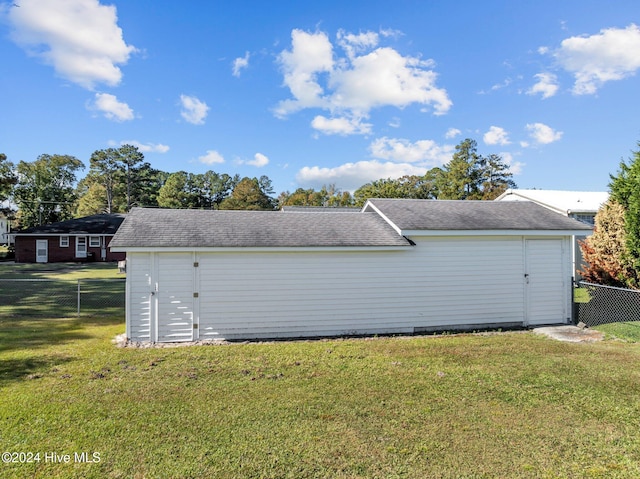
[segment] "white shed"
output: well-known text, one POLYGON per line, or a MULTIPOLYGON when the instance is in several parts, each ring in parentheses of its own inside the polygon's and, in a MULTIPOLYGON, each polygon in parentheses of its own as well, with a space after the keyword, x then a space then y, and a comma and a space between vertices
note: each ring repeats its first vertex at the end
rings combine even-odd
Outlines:
POLYGON ((568 323, 571 313, 571 237, 589 227, 531 203, 411 200, 369 200, 360 213, 225 211, 133 209, 110 244, 113 250, 127 252, 127 285, 126 336, 133 341, 167 342, 209 339, 248 339, 428 332, 438 330, 568 323))

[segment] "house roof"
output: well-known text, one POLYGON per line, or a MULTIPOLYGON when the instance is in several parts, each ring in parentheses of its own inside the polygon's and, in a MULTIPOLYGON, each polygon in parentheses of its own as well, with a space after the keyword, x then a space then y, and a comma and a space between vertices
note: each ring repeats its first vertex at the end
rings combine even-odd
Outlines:
POLYGON ((114 235, 125 218, 125 214, 98 214, 54 223, 36 226, 12 233, 17 236, 26 235, 56 235, 75 234, 114 235))
POLYGON ((591 227, 531 202, 462 201, 405 199, 369 199, 363 211, 378 211, 399 229, 402 234, 412 231, 432 231, 436 230, 457 231, 483 230, 550 231, 568 231, 581 230, 590 231, 591 227))
POLYGON ((310 206, 283 206, 280 211, 289 213, 293 212, 295 213, 304 212, 322 212, 345 213, 357 213, 361 212, 361 208, 353 207, 332 207, 310 206))
POLYGON ((408 246, 409 242, 401 236, 378 215, 374 213, 348 214, 332 212, 297 212, 293 214, 284 214, 278 211, 238 211, 155 209, 133 208, 110 244, 112 248, 161 247, 312 247, 335 246, 357 247, 368 246, 389 246, 393 247, 408 246))
POLYGON ((543 190, 523 189, 509 189, 497 198, 496 201, 532 201, 553 210, 563 214, 596 213, 604 203, 609 199, 609 192, 577 191, 543 190))

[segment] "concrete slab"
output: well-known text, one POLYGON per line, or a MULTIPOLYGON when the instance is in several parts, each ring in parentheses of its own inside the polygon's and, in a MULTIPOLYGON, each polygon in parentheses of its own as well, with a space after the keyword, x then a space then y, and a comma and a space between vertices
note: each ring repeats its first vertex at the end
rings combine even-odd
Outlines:
POLYGON ((604 334, 598 331, 587 328, 582 328, 572 325, 563 325, 561 326, 551 326, 534 328, 533 332, 537 334, 541 334, 556 340, 570 342, 594 342, 604 340, 604 334))

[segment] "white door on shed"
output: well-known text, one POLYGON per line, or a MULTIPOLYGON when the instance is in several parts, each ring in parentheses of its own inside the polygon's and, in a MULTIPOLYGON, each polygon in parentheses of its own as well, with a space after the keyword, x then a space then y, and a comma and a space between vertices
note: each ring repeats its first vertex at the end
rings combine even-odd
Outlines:
POLYGON ((157 316, 157 334, 159 342, 189 341, 193 340, 194 322, 194 274, 193 257, 191 253, 163 253, 158 255, 156 306, 157 316))
POLYGON ((567 294, 565 272, 565 262, 562 239, 526 239, 525 275, 526 291, 527 321, 529 325, 553 324, 566 323, 567 317, 567 294))

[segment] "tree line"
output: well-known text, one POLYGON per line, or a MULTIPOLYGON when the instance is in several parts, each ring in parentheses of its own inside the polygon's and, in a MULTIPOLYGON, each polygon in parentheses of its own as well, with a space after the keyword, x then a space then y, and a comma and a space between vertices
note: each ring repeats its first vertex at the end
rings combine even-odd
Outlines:
POLYGON ((287 206, 361 207, 368 198, 401 198, 493 200, 508 188, 516 187, 508 166, 500 156, 494 154, 484 157, 478 154, 476 140, 466 139, 457 145, 451 160, 442 167, 433 168, 420 175, 405 176, 397 179, 379 179, 363 185, 352 193, 339 190, 333 185, 323 186, 320 190, 299 188, 292 192, 286 191, 276 196, 270 179, 266 176, 250 178, 211 171, 199 174, 182 171, 170 173, 153 168, 137 147, 131 145, 97 150, 90 156, 87 175, 78 182, 78 173, 86 168, 85 164, 74 156, 42 154, 33 162, 20 161, 17 165, 10 162, 4 154, 0 154, 0 203, 9 200, 18 207, 17 212, 11 212, 19 229, 99 213, 124 213, 137 206, 144 207, 253 210, 271 210, 287 206))

